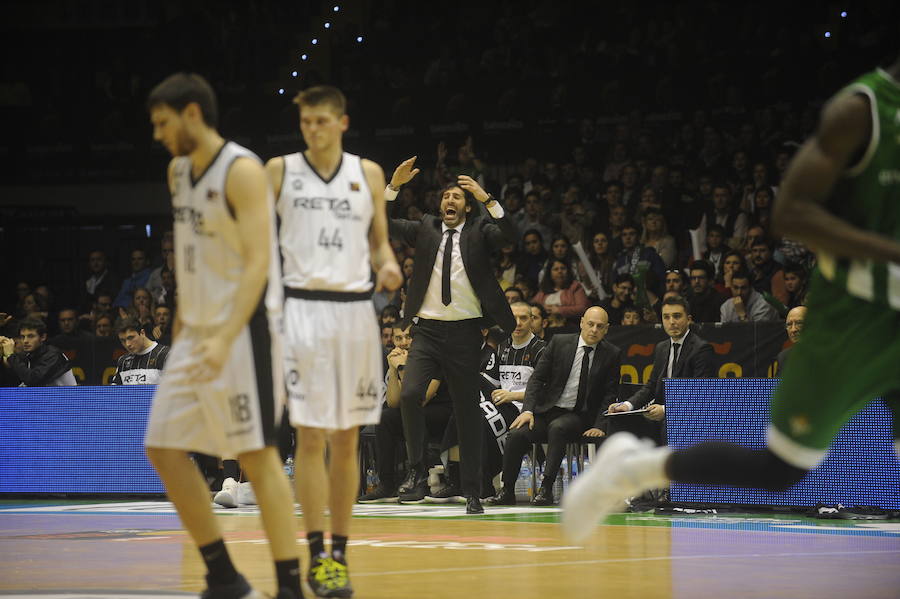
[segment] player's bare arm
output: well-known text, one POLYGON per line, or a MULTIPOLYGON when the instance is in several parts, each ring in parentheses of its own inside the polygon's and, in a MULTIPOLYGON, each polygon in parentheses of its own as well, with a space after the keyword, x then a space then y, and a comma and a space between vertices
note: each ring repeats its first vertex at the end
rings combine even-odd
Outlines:
POLYGON ((274 195, 276 202, 280 194, 283 183, 284 175, 284 156, 279 156, 269 160, 265 166, 266 174, 274 195))
POLYGON ((376 272, 375 292, 384 289, 395 291, 402 283, 402 273, 391 248, 387 231, 387 224, 386 205, 384 196, 385 180, 382 168, 374 162, 364 159, 361 162, 373 200, 373 217, 369 235, 370 252, 373 267, 376 272))
POLYGON ((872 129, 871 112, 868 99, 856 94, 842 96, 831 101, 823 110, 820 124, 816 134, 803 145, 789 166, 782 185, 779 200, 774 206, 773 223, 775 232, 800 241, 816 249, 820 249, 838 257, 900 262, 900 243, 880 234, 862 230, 830 213, 822 204, 846 169, 869 141, 872 129))
POLYGON ((268 201, 268 184, 263 167, 250 158, 238 158, 231 167, 226 182, 226 199, 234 211, 236 223, 240 234, 243 265, 231 314, 214 336, 202 342, 198 347, 199 367, 194 374, 201 380, 209 380, 217 374, 226 360, 233 342, 238 334, 249 321, 261 298, 268 276, 271 227, 271 211, 268 201))

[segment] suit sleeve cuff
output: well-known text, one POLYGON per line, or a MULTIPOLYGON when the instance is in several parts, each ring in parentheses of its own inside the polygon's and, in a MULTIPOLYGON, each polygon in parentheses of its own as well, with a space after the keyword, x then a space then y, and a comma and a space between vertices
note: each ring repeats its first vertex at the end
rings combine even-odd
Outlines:
POLYGON ((395 200, 398 195, 399 191, 394 190, 389 187, 391 186, 386 186, 384 193, 385 200, 390 202, 395 200))
POLYGON ((500 203, 495 201, 492 206, 486 206, 488 213, 495 219, 499 219, 503 217, 505 213, 500 203))

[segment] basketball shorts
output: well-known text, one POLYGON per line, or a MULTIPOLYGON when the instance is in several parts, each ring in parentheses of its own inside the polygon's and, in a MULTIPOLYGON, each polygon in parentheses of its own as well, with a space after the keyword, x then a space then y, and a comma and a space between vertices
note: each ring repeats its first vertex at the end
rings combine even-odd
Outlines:
POLYGON ((894 414, 894 432, 898 436, 898 393, 900 389, 900 312, 856 298, 826 280, 816 271, 812 279, 805 324, 800 340, 793 350, 773 399, 768 437, 768 447, 786 462, 799 468, 812 469, 823 460, 833 439, 846 422, 875 398, 883 396, 894 414))
POLYGON ((201 383, 191 379, 189 371, 197 362, 196 347, 213 333, 211 329, 185 327, 174 342, 153 401, 145 441, 147 447, 180 449, 233 459, 241 454, 277 444, 277 435, 285 401, 283 366, 280 344, 280 316, 267 316, 265 312, 257 312, 234 341, 228 358, 218 376, 211 381, 201 383))
POLYGON ((334 430, 342 430, 370 424, 379 424, 384 376, 380 333, 371 300, 337 301, 287 297, 285 305, 285 361, 290 419, 292 425, 334 430))

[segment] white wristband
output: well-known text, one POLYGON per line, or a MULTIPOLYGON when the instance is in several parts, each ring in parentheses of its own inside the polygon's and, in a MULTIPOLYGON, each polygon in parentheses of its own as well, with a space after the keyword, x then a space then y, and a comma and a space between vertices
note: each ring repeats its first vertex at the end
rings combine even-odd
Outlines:
POLYGON ((384 194, 386 201, 394 201, 398 195, 399 191, 392 189, 389 184, 385 189, 384 194))

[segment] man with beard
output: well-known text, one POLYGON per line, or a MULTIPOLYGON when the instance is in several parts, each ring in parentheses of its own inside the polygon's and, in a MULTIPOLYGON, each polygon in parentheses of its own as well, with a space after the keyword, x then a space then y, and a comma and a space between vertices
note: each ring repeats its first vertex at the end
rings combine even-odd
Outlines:
POLYGON ((175 261, 179 299, 171 351, 154 399, 145 440, 148 455, 207 567, 207 598, 258 597, 233 565, 209 501, 209 488, 188 452, 238 458, 253 481, 275 565, 279 599, 302 598, 292 493, 277 450, 279 421, 284 400, 278 335, 282 304, 282 290, 274 227, 274 208, 263 165, 253 152, 222 138, 216 129, 218 110, 214 91, 200 75, 179 73, 165 79, 151 91, 147 104, 155 138, 174 156, 167 169, 174 214, 175 261))
MULTIPOLYGON (((431 380, 438 379, 447 383, 456 418, 460 451, 461 489, 467 500, 466 513, 483 513, 481 502, 483 437, 480 424, 482 416, 478 401, 480 348, 483 340, 481 330, 496 323, 505 331, 514 330, 515 320, 492 269, 491 254, 517 239, 517 230, 498 202, 469 176, 461 175, 441 191, 440 218, 428 214, 419 222, 390 219, 390 234, 416 248, 416 259, 407 297, 406 315, 418 317, 405 373, 401 404, 411 467, 406 480, 400 487, 401 494, 415 487, 427 486, 421 430, 424 426, 422 399, 431 380), (491 217, 471 216, 474 206, 470 197, 484 205, 491 217)), ((399 164, 393 175, 385 196, 393 201, 400 186, 415 177, 414 157, 399 164)))

